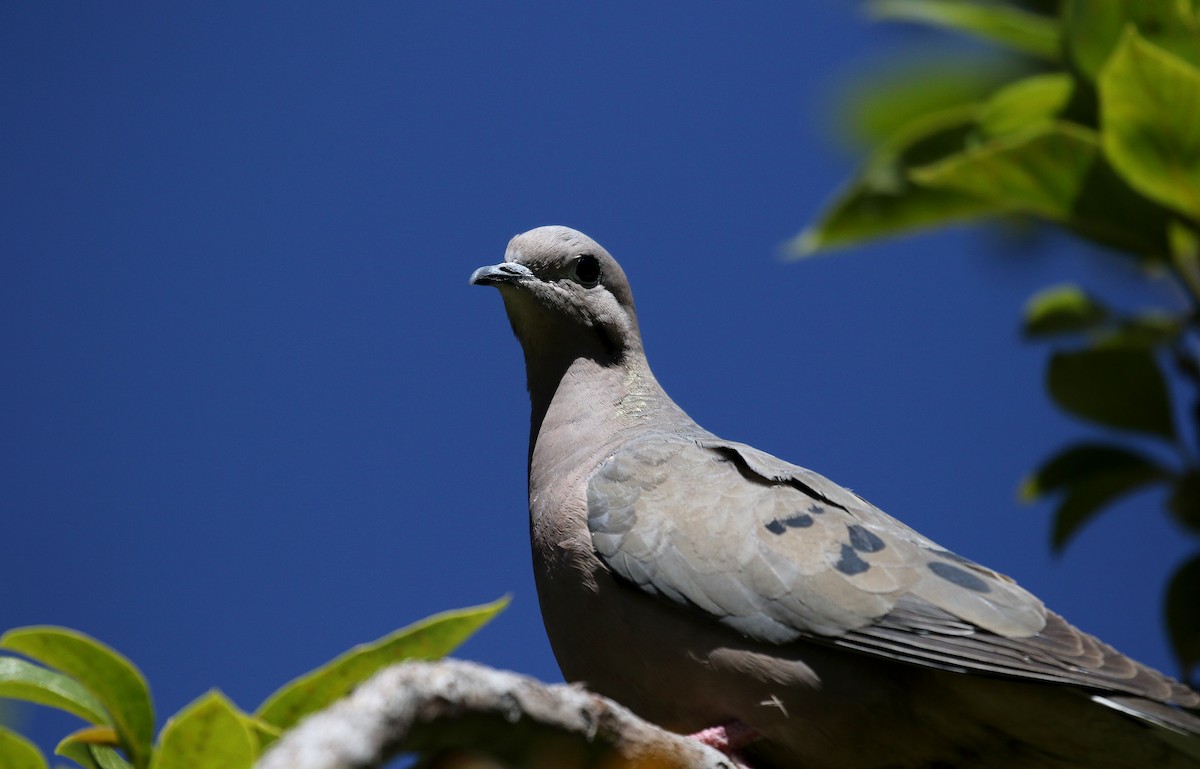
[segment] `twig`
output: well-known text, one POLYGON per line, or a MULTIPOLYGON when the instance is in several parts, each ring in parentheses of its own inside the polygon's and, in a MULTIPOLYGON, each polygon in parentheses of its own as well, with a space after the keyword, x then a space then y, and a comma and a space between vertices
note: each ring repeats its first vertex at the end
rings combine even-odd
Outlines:
POLYGON ((307 718, 277 741, 258 762, 256 769, 376 769, 398 754, 413 752, 428 757, 447 751, 467 751, 485 755, 512 766, 577 768, 730 769, 736 764, 720 753, 697 742, 644 722, 624 707, 576 686, 544 684, 530 678, 464 661, 450 660, 435 663, 411 662, 387 668, 364 683, 348 697, 307 718))

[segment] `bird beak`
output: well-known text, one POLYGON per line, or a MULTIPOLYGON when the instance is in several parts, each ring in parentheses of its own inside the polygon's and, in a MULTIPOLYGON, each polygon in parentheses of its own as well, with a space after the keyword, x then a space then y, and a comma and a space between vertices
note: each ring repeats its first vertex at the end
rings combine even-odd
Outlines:
POLYGON ((503 262, 498 264, 479 268, 472 273, 469 279, 470 285, 488 285, 495 286, 516 284, 534 277, 532 271, 528 268, 521 264, 510 262, 503 262))

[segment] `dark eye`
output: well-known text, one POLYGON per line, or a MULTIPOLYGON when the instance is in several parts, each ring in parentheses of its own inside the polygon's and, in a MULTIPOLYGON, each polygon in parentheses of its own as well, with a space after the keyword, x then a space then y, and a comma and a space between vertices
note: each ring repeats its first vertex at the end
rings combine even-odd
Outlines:
POLYGON ((593 287, 600 281, 600 267, 599 260, 591 254, 585 254, 576 258, 573 265, 573 275, 577 281, 586 287, 593 287))

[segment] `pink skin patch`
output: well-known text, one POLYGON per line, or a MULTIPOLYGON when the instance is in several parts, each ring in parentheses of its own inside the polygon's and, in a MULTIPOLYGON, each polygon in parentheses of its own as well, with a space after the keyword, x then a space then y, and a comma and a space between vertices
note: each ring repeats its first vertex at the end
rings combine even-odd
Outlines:
POLYGON ((754 729, 738 721, 734 721, 729 723, 711 727, 689 735, 689 737, 718 750, 730 757, 740 769, 748 769, 748 765, 744 764, 737 755, 737 751, 759 739, 761 735, 754 729))

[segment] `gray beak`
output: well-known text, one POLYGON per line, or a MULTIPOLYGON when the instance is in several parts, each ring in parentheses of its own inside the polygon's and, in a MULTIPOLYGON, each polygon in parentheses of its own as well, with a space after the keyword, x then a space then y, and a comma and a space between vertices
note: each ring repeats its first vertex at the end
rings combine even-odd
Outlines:
POLYGON ((472 273, 469 279, 471 285, 499 286, 515 284, 534 277, 532 271, 523 265, 511 262, 503 262, 498 264, 479 268, 472 273))

